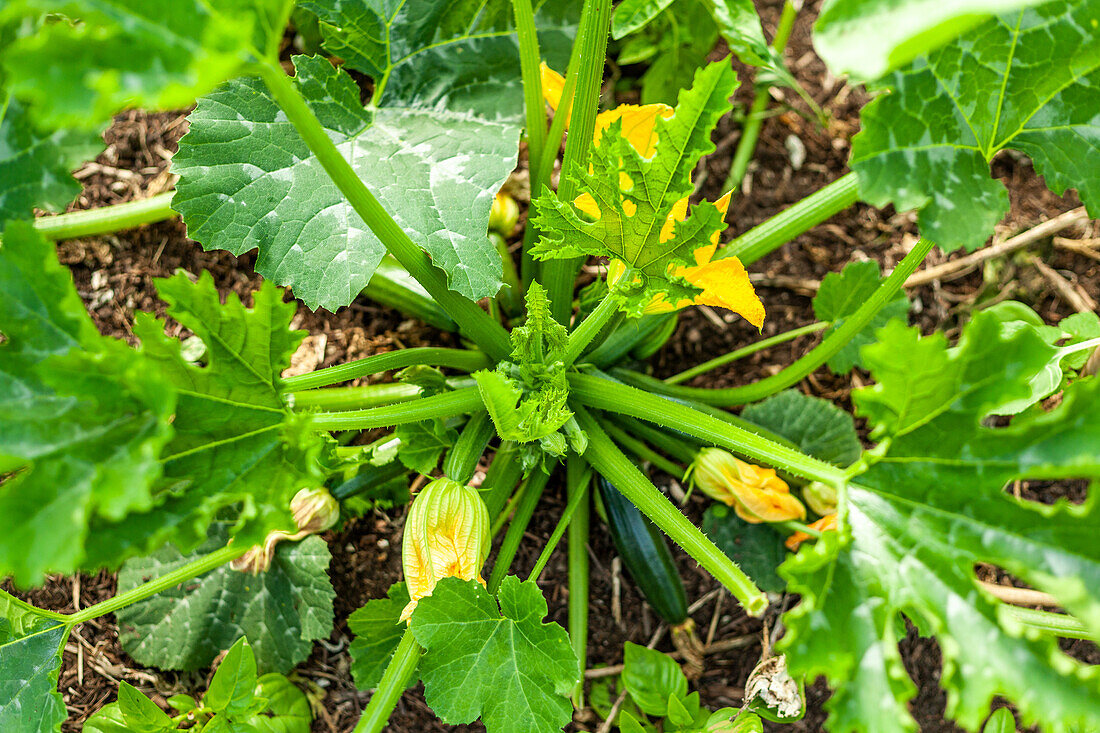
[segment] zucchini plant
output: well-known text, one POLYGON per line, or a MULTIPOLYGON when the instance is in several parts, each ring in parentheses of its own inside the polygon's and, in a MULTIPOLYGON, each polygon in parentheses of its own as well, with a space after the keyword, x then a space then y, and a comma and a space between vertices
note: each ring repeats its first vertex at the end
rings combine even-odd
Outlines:
MULTIPOLYGON (((738 84, 728 57, 699 66, 651 104, 599 107, 612 13, 611 0, 301 0, 10 0, 0 8, 0 422, 0 575, 27 589, 51 574, 121 567, 116 597, 66 615, 0 592, 0 731, 56 731, 67 715, 57 684, 62 652, 75 625, 115 612, 124 645, 138 661, 169 669, 201 669, 232 645, 202 703, 172 702, 195 728, 306 730, 297 695, 269 674, 289 671, 333 625, 328 548, 315 534, 372 501, 406 504, 411 473, 435 479, 411 501, 403 556, 406 579, 350 616, 352 676, 371 696, 356 731, 381 731, 404 689, 420 679, 429 706, 448 724, 482 720, 491 733, 561 730, 584 699, 591 477, 599 476, 608 515, 635 579, 675 624, 685 622, 684 599, 668 569, 657 527, 719 582, 751 617, 766 613, 769 591, 798 594, 776 646, 794 680, 828 679, 829 731, 914 731, 907 704, 915 693, 896 646, 907 622, 940 640, 948 717, 970 731, 980 728, 996 695, 1012 701, 1026 724, 1060 732, 1100 726, 1100 673, 1060 652, 1057 636, 1100 636, 1100 517, 1095 503, 1039 505, 1005 490, 1020 479, 1095 481, 1100 475, 1100 383, 1086 364, 1100 340, 1095 314, 1048 325, 1021 303, 976 313, 953 340, 909 326, 903 285, 932 250, 981 247, 1009 202, 988 167, 1002 149, 1028 155, 1053 191, 1075 188, 1094 216, 1100 204, 1100 5, 1088 0, 1000 0, 959 4, 841 0, 826 1, 814 36, 824 60, 878 92, 863 111, 848 173, 764 223, 723 243, 730 196, 693 203, 693 175, 738 84), (760 328, 769 307, 754 291, 745 267, 859 200, 916 211, 922 236, 885 278, 874 263, 857 263, 825 279, 813 306, 820 323, 768 339, 769 345, 823 330, 821 343, 768 378, 718 390, 683 383, 759 347, 748 346, 663 381, 648 375, 645 360, 672 332, 677 312, 699 304, 730 309, 760 328), (169 316, 202 346, 166 335, 166 320, 138 313, 132 345, 99 334, 50 241, 157 221, 177 213, 203 248, 255 254, 264 283, 249 299, 221 298, 208 274, 157 280, 169 316), (198 101, 172 167, 180 180, 172 196, 53 218, 81 190, 68 172, 99 149, 98 132, 122 108, 175 109, 198 101), (297 305, 338 310, 363 294, 459 335, 461 348, 406 348, 284 379, 303 332, 290 328, 297 305), (494 199, 516 162, 524 141, 532 199, 517 263, 486 235, 494 199), (871 374, 852 402, 870 430, 864 446, 848 412, 788 389, 822 366, 871 374), (569 502, 527 578, 508 573, 543 491, 564 483, 569 502), (638 463, 676 474, 691 464, 699 486, 728 506, 707 511, 707 536, 651 480, 638 463), (996 598, 975 577, 976 563, 995 565, 1054 598, 1064 613, 1018 609, 996 598), (536 582, 563 536, 569 553, 569 629, 544 621, 548 607, 536 582), (292 14, 318 52, 285 58, 283 40, 292 14), (589 257, 606 266, 597 281, 578 291, 578 267, 589 257), (396 371, 396 384, 354 383, 396 371), (560 179, 551 176, 566 129, 560 179)), ((706 711, 669 668, 669 690, 649 701, 632 676, 644 654, 628 648, 626 687, 636 707, 619 718, 622 730, 652 729, 651 714, 682 730, 760 730, 755 711, 706 711)), ((786 75, 748 0, 700 3, 740 60, 786 75)), ((127 687, 88 726, 167 730, 181 722, 127 687)), ((677 2, 623 2, 616 11, 616 36, 642 29, 677 2)))

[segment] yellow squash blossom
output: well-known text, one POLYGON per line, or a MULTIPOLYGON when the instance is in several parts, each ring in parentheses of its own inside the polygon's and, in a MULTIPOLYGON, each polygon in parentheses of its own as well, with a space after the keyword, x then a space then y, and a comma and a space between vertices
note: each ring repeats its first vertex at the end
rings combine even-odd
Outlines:
POLYGON ((297 532, 274 530, 269 533, 262 544, 251 547, 244 555, 232 561, 230 565, 232 569, 257 575, 268 570, 273 559, 276 546, 283 541, 299 541, 310 535, 322 532, 334 526, 339 518, 340 510, 338 501, 324 488, 314 488, 299 490, 291 500, 290 509, 297 528, 297 532))
MULTIPOLYGON (((823 517, 809 525, 810 528, 819 532, 835 531, 837 527, 837 515, 834 513, 823 517)), ((785 542, 785 546, 792 551, 796 551, 802 542, 812 538, 810 534, 800 531, 789 536, 785 542)))
POLYGON ((455 577, 466 580, 476 580, 485 586, 481 571, 490 549, 490 522, 486 506, 476 490, 447 478, 440 478, 428 484, 412 502, 405 525, 403 543, 403 571, 411 600, 402 613, 401 620, 408 620, 420 599, 431 594, 439 580, 445 577, 455 577))
POLYGON ((749 523, 774 522, 805 518, 806 512, 801 502, 790 493, 788 485, 776 475, 775 470, 754 465, 741 460, 724 450, 716 448, 705 448, 700 451, 691 467, 691 479, 694 485, 712 498, 733 507, 738 516, 749 523))
MULTIPOLYGON (((740 314, 757 328, 761 328, 765 315, 764 306, 757 296, 743 265, 735 256, 713 260, 720 233, 714 232, 709 245, 696 249, 694 253, 695 265, 670 267, 669 275, 683 278, 702 291, 693 300, 683 299, 673 305, 663 293, 658 293, 643 311, 647 314, 670 312, 694 304, 722 307, 740 314)), ((622 135, 639 154, 648 159, 655 154, 657 142, 657 118, 670 118, 675 112, 669 105, 659 104, 623 105, 596 115, 593 143, 598 146, 603 133, 616 120, 622 120, 622 135)), ((551 108, 557 110, 565 80, 544 63, 540 66, 544 96, 551 108)), ((686 197, 675 204, 660 232, 660 243, 672 238, 675 222, 686 219, 689 201, 686 197)), ((576 208, 594 219, 600 219, 601 213, 591 194, 583 193, 572 202, 576 208)), ((609 267, 608 284, 614 284, 627 267, 620 261, 612 261, 609 267)), ((716 209, 725 217, 732 194, 728 193, 715 202, 716 209)), ((624 172, 620 175, 622 187, 627 188, 632 184, 624 172)), ((632 202, 624 201, 624 210, 629 215, 632 202)))

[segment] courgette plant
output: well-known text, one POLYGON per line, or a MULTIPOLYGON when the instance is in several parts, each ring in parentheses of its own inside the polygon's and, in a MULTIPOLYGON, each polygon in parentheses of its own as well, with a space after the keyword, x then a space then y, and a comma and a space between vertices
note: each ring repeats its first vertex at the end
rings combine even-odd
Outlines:
MULTIPOLYGON (((996 694, 1013 701, 1026 723, 1057 731, 1100 726, 1100 674, 1060 652, 1055 637, 1100 635, 1100 517, 1094 504, 1043 506, 1005 492, 1014 481, 1100 478, 1100 382, 1085 369, 1100 323, 1085 315, 1051 327, 1020 303, 976 313, 955 342, 906 325, 903 285, 932 249, 979 248, 1008 208, 1005 189, 989 177, 990 160, 1005 148, 1027 155, 1056 192, 1073 186, 1095 216, 1100 197, 1100 4, 1086 0, 997 0, 974 4, 832 0, 823 7, 815 38, 824 60, 879 92, 863 112, 849 173, 757 227, 722 244, 728 198, 689 205, 693 173, 738 83, 728 58, 699 68, 675 104, 598 109, 611 16, 611 1, 326 0, 12 0, 0 8, 0 516, 0 574, 27 588, 51 574, 122 566, 117 597, 66 615, 0 593, 0 731, 58 731, 66 711, 56 686, 63 647, 76 624, 116 612, 127 648, 142 662, 173 669, 197 669, 246 635, 261 671, 287 671, 333 626, 327 547, 310 533, 321 528, 299 492, 327 486, 349 511, 363 495, 401 497, 410 472, 444 476, 458 515, 419 513, 417 538, 448 532, 456 565, 413 595, 402 582, 352 616, 352 675, 372 696, 357 730, 381 731, 400 694, 418 677, 434 712, 450 724, 482 719, 489 731, 557 731, 569 722, 585 664, 591 472, 599 475, 721 583, 749 615, 761 616, 770 603, 758 584, 799 594, 777 646, 795 677, 830 681, 829 730, 914 731, 906 705, 915 692, 897 651, 905 619, 940 641, 949 718, 976 731, 996 694), (827 277, 813 305, 821 323, 766 340, 768 345, 823 329, 822 342, 769 378, 721 390, 682 383, 767 344, 751 345, 665 381, 648 376, 643 358, 671 331, 677 311, 701 302, 733 309, 758 326, 767 313, 744 268, 858 200, 916 210, 922 237, 885 278, 868 262, 827 277), (175 214, 203 247, 257 253, 256 268, 267 280, 246 305, 232 295, 222 302, 209 275, 157 280, 169 316, 200 340, 185 349, 152 314, 137 314, 134 347, 98 333, 49 240, 113 231, 175 214), (835 524, 804 527, 801 547, 777 571, 748 575, 653 484, 641 465, 679 472, 704 447, 719 448, 835 505, 835 524), (100 148, 96 134, 119 109, 184 107, 199 98, 172 168, 180 177, 173 197, 32 221, 34 208, 59 211, 80 191, 68 172, 100 148), (302 332, 289 329, 295 309, 280 286, 310 308, 346 307, 361 292, 460 335, 462 348, 405 348, 283 379, 302 332), (533 195, 518 268, 485 236, 493 198, 516 163, 522 129, 533 195), (821 366, 867 369, 873 383, 852 395, 874 445, 865 450, 839 408, 786 390, 821 366), (527 579, 507 574, 542 491, 564 481, 569 503, 527 579), (1067 613, 1015 610, 976 581, 975 564, 994 564, 1054 598, 1067 613), (535 582, 562 536, 569 547, 569 630, 542 621, 548 608, 535 582), (324 51, 281 61, 282 39, 292 13, 324 51), (577 293, 579 263, 605 257, 607 276, 577 293), (479 582, 486 538, 505 531, 488 579, 479 582), (399 384, 336 385, 401 369, 399 384), (472 500, 465 485, 488 453, 492 463, 472 500), (568 132, 557 189, 550 178, 566 125, 568 132), (357 436, 380 428, 393 431, 366 445, 357 436)), ((707 3, 729 45, 745 62, 782 69, 748 0, 707 3)), ((672 723, 721 731, 759 725, 752 715, 713 716, 677 692, 672 723)), ((235 731, 232 715, 262 716, 268 693, 243 674, 239 710, 186 723, 235 731)), ((129 689, 119 694, 132 731, 168 729, 129 689)), ((635 31, 671 5, 630 3, 635 31)), ((739 522, 726 511, 707 513, 715 538, 739 522)), ((743 499, 729 499, 741 518, 767 520, 743 499)))

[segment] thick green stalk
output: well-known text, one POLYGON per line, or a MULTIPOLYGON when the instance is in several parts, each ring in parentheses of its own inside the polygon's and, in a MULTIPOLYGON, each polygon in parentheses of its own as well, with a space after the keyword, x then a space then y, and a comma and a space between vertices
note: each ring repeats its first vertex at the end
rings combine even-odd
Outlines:
POLYGON ((410 402, 358 410, 328 413, 317 413, 312 418, 311 426, 318 431, 359 430, 391 426, 435 418, 443 418, 478 412, 485 407, 476 385, 415 400, 410 402))
POLYGON ((750 431, 661 396, 648 393, 639 389, 585 374, 569 374, 570 399, 588 407, 639 418, 663 427, 682 431, 705 442, 723 447, 798 476, 834 485, 845 483, 846 476, 843 470, 750 431))
POLYGON ((458 439, 448 452, 443 467, 444 474, 453 480, 463 484, 467 483, 473 475, 478 463, 488 444, 495 433, 494 427, 486 411, 482 411, 472 415, 460 434, 458 439))
POLYGON ((584 406, 574 405, 575 413, 579 423, 588 436, 589 442, 585 457, 592 467, 614 485, 645 515, 731 592, 749 615, 759 617, 768 606, 767 598, 744 572, 718 548, 663 495, 615 445, 584 406))
POLYGON ((685 464, 689 464, 693 462, 700 446, 692 439, 683 435, 673 435, 662 430, 653 425, 628 416, 617 415, 614 420, 630 433, 645 440, 651 445, 685 464))
MULTIPOLYGON (((770 85, 757 81, 758 87, 733 158, 729 174, 723 186, 724 191, 734 191, 740 188, 749 163, 754 152, 770 98, 770 85)), ((786 0, 772 45, 780 56, 785 49, 798 11, 791 0, 786 0)))
POLYGON ((450 316, 404 268, 391 257, 384 257, 377 267, 368 284, 363 291, 363 295, 379 304, 398 310, 407 315, 420 319, 425 323, 441 330, 452 332, 457 330, 458 326, 450 316))
POLYGON ((517 458, 518 447, 513 441, 502 441, 497 450, 479 492, 486 505, 490 517, 496 517, 501 511, 518 484, 522 471, 521 463, 517 458))
POLYGON ((420 396, 421 390, 417 385, 401 383, 386 383, 352 387, 322 388, 290 393, 286 396, 293 409, 348 410, 362 409, 414 400, 420 396))
POLYGON ((526 132, 531 180, 540 180, 539 166, 541 162, 543 149, 546 143, 547 125, 539 65, 541 60, 531 0, 512 0, 519 47, 520 63, 524 95, 526 122, 526 132))
POLYGON ((491 594, 495 594, 513 561, 528 525, 549 478, 549 474, 536 469, 528 478, 521 498, 516 508, 496 558, 488 584, 488 589, 491 594))
POLYGON ((657 453, 643 442, 615 424, 607 420, 600 420, 600 425, 611 438, 619 445, 638 458, 648 462, 657 468, 674 477, 679 478, 683 476, 685 467, 667 459, 657 453))
POLYGON ((495 359, 502 359, 510 353, 509 334, 476 304, 448 287, 445 273, 432 265, 430 258, 404 231, 385 210, 340 152, 290 79, 276 63, 264 62, 255 67, 276 102, 351 206, 394 257, 454 319, 461 331, 495 359))
POLYGON ((772 251, 852 205, 858 200, 858 179, 855 173, 849 173, 731 241, 716 253, 715 258, 736 256, 747 266, 757 261, 772 251))
POLYGON ((538 581, 545 567, 569 525, 580 504, 587 499, 587 487, 589 483, 590 471, 584 470, 580 482, 581 490, 570 492, 567 504, 555 528, 543 549, 534 567, 529 575, 528 580, 538 581))
POLYGON ((733 388, 717 389, 692 388, 656 382, 661 393, 675 397, 693 400, 709 405, 732 406, 755 402, 796 384, 817 369, 845 346, 870 323, 875 316, 904 285, 906 279, 916 270, 935 244, 922 237, 868 299, 834 331, 824 338, 820 344, 795 362, 776 374, 751 384, 733 388))
POLYGON ((619 304, 619 296, 612 291, 606 294, 594 311, 585 318, 569 336, 566 350, 562 359, 565 367, 571 366, 581 355, 585 349, 600 332, 608 322, 617 312, 619 304))
MULTIPOLYGON (((578 80, 571 110, 571 116, 558 193, 559 199, 571 201, 576 193, 576 183, 570 172, 587 164, 592 144, 604 67, 611 11, 611 0, 586 0, 582 11, 581 24, 583 29, 577 40, 585 44, 580 50, 578 80)), ((560 323, 568 324, 572 309, 572 299, 578 259, 551 259, 543 264, 543 284, 547 290, 553 315, 560 323)))
POLYGON ((619 361, 638 345, 659 333, 669 319, 676 319, 676 314, 663 314, 630 319, 610 334, 607 339, 587 355, 585 361, 600 368, 604 368, 619 361))
POLYGON ((49 240, 62 240, 111 233, 173 218, 178 215, 170 206, 174 193, 170 191, 143 200, 110 205, 88 210, 46 217, 39 217, 34 220, 34 227, 49 240))
POLYGON ((307 374, 285 378, 282 382, 283 392, 294 392, 326 386, 378 373, 415 365, 426 365, 444 367, 470 372, 488 367, 492 363, 484 353, 470 350, 428 347, 404 349, 374 355, 343 364, 316 370, 307 374))
MULTIPOLYGON (((568 559, 568 630, 573 651, 579 660, 582 669, 587 668, 587 641, 589 598, 589 560, 587 552, 590 520, 590 502, 583 498, 577 501, 577 505, 568 527, 567 547, 568 559)), ((577 494, 588 496, 588 486, 587 473, 583 459, 571 454, 567 460, 567 475, 566 486, 570 504, 574 504, 577 494)), ((584 708, 584 688, 582 680, 576 686, 573 693, 574 706, 578 709, 584 708)))
POLYGON ((1032 629, 1058 636, 1058 637, 1098 641, 1098 637, 1090 631, 1079 619, 1068 615, 1008 605, 1000 606, 1008 615, 1013 617, 1019 622, 1032 629))
POLYGON ((354 730, 354 733, 380 733, 384 727, 415 671, 421 656, 422 651, 413 634, 411 628, 407 628, 404 633, 384 674, 354 730))
POLYGON ((831 324, 827 322, 818 322, 805 326, 789 330, 712 359, 663 380, 667 384, 679 384, 714 369, 776 345, 825 329, 831 324))
POLYGON ((72 626, 97 618, 138 602, 175 586, 191 580, 244 555, 248 550, 249 546, 230 545, 196 559, 156 579, 99 603, 85 608, 66 617, 65 623, 72 626))

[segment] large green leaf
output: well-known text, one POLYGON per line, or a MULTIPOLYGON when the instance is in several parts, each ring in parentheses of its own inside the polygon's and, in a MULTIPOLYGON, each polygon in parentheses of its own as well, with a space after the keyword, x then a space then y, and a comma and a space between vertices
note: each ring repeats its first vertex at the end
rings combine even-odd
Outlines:
POLYGON ((64 703, 57 689, 63 647, 68 637, 68 628, 59 622, 39 616, 27 605, 0 590, 0 700, 5 701, 0 707, 0 729, 7 733, 43 733, 60 730, 60 725, 67 715, 64 703))
POLYGON ((51 133, 39 131, 27 114, 21 101, 9 99, 6 105, 0 104, 0 222, 17 218, 31 218, 33 208, 61 211, 80 193, 81 187, 69 173, 81 163, 93 157, 102 149, 102 142, 94 133, 66 130, 51 133))
POLYGON ((691 176, 700 157, 715 149, 710 137, 715 123, 730 107, 729 99, 738 84, 729 61, 721 60, 698 70, 692 89, 683 91, 672 117, 656 116, 656 152, 649 158, 643 157, 623 134, 619 119, 602 133, 600 145, 593 147, 589 170, 580 168, 564 173, 579 180, 579 190, 591 196, 601 215, 595 220, 578 210, 573 201, 561 201, 554 192, 544 191, 534 202, 537 209, 536 222, 543 237, 531 251, 541 259, 566 258, 590 255, 607 256, 624 262, 644 278, 644 287, 629 296, 628 306, 639 311, 658 292, 666 293, 672 304, 683 298, 694 298, 698 290, 669 274, 670 265, 695 265, 694 250, 710 245, 711 235, 725 228, 723 217, 714 204, 705 201, 693 207, 687 219, 676 222, 669 239, 661 235, 675 204, 693 192, 691 176), (629 177, 630 189, 623 190, 623 176, 629 177))
MULTIPOLYGON (((841 273, 830 273, 825 276, 813 301, 814 314, 820 320, 833 323, 825 336, 839 328, 845 318, 853 314, 877 289, 881 282, 878 262, 868 260, 846 264, 841 273)), ((856 366, 863 366, 860 357, 860 350, 865 344, 873 343, 875 332, 893 318, 905 319, 910 305, 904 290, 900 290, 875 315, 867 326, 853 337, 843 348, 827 361, 830 370, 837 374, 846 373, 856 366)))
MULTIPOLYGON (((368 283, 386 250, 345 199, 257 78, 245 78, 228 83, 200 101, 174 160, 174 170, 182 176, 172 205, 183 214, 190 235, 208 248, 222 248, 238 254, 259 247, 257 271, 278 284, 289 285, 307 305, 335 310, 350 303, 368 283)), ((492 242, 485 237, 492 199, 516 163, 519 128, 451 112, 392 108, 365 110, 359 102, 359 91, 350 77, 321 57, 295 57, 298 74, 295 81, 326 130, 361 178, 406 232, 431 255, 434 263, 447 272, 450 288, 474 299, 494 295, 501 285, 502 264, 492 242)))
POLYGON ((398 645, 406 627, 400 620, 401 614, 411 599, 404 581, 390 586, 388 597, 371 600, 348 617, 348 628, 355 637, 350 645, 351 670, 357 689, 370 690, 377 686, 398 645))
MULTIPOLYGON (((346 67, 371 75, 375 82, 374 100, 384 106, 406 106, 467 112, 488 118, 508 119, 518 124, 523 116, 522 81, 511 0, 339 0, 332 1, 305 0, 299 4, 319 16, 325 49, 344 60, 346 67)), ((581 0, 534 0, 540 54, 553 68, 564 69, 567 63, 580 12, 581 0)))
POLYGON ((162 474, 157 455, 173 433, 169 424, 176 396, 143 356, 120 342, 100 336, 85 310, 67 270, 58 263, 53 247, 34 231, 30 222, 9 222, 0 247, 0 328, 5 339, 0 345, 0 471, 18 471, 0 486, 0 513, 13 519, 0 539, 0 575, 13 575, 20 584, 38 582, 46 571, 70 572, 88 561, 89 524, 97 520, 118 521, 131 512, 147 510, 153 505, 152 483, 162 474))
POLYGON ((1100 216, 1100 80, 1100 3, 1054 1, 985 22, 955 41, 883 80, 892 91, 871 102, 862 112, 862 132, 853 139, 851 165, 859 175, 861 197, 878 207, 891 202, 900 209, 919 209, 920 232, 947 250, 980 247, 1009 207, 1005 187, 990 178, 989 162, 1003 148, 1026 153, 1054 192, 1075 187, 1093 216, 1100 216))
POLYGON ((412 631, 426 651, 419 668, 429 706, 447 723, 468 723, 480 716, 489 733, 538 733, 558 731, 571 720, 572 708, 568 696, 580 676, 580 668, 564 628, 542 622, 548 608, 536 584, 509 575, 502 583, 496 600, 476 582, 445 577, 428 597, 421 599, 412 617, 412 631))
POLYGON ((0 20, 25 18, 22 35, 0 53, 13 95, 31 103, 33 115, 50 128, 96 129, 121 108, 133 106, 160 109, 184 107, 222 81, 233 76, 253 57, 277 52, 285 21, 283 0, 236 0, 214 3, 192 0, 11 0, 0 12, 0 20))
POLYGON ((231 510, 235 523, 231 531, 238 543, 259 544, 271 529, 294 530, 288 503, 299 489, 320 484, 315 457, 322 447, 321 439, 309 429, 309 416, 292 414, 282 397, 279 380, 304 332, 288 329, 297 307, 283 301, 283 291, 267 282, 253 294, 253 307, 248 310, 234 293, 222 304, 211 276, 205 273, 194 283, 183 272, 157 283, 158 293, 169 303, 168 314, 202 340, 206 347, 206 365, 193 365, 182 355, 180 341, 166 337, 163 323, 146 314, 139 314, 134 330, 143 343, 147 359, 180 392, 173 425, 176 435, 163 451, 164 476, 159 505, 151 512, 130 515, 121 523, 96 525, 94 536, 98 556, 109 559, 148 553, 170 541, 186 553, 204 541, 211 522, 219 512, 231 510))
POLYGON ((994 15, 1041 3, 1046 0, 901 0, 828 0, 824 4, 815 27, 814 47, 835 74, 849 74, 858 79, 867 80, 875 79, 945 44, 994 15))
MULTIPOLYGON (((327 573, 331 555, 322 539, 312 536, 300 542, 278 545, 270 569, 256 576, 223 566, 190 582, 118 611, 119 640, 129 655, 143 665, 166 669, 190 670, 208 666, 218 654, 243 635, 250 639, 258 666, 264 671, 287 671, 310 655, 313 639, 326 638, 332 629, 334 592, 327 573)), ((228 535, 224 526, 214 525, 209 541, 186 557, 168 545, 149 556, 127 561, 119 572, 118 589, 121 593, 174 570, 202 555, 224 546, 228 535)))
POLYGON ((806 395, 794 389, 781 392, 760 402, 747 406, 742 413, 743 418, 791 441, 803 452, 842 467, 850 465, 858 459, 863 450, 851 416, 829 401, 806 395))
POLYGON ((672 4, 673 0, 624 0, 615 7, 611 22, 611 38, 620 39, 645 27, 672 4))
POLYGON ((944 656, 943 684, 948 695, 947 714, 970 730, 979 727, 995 694, 1013 700, 1027 721, 1055 731, 1100 724, 1100 669, 1083 667, 1061 653, 1053 639, 1027 633, 976 586, 975 563, 991 563, 1053 595, 1095 633, 1100 633, 1100 517, 1094 501, 1082 507, 1044 506, 1014 499, 1004 487, 1017 478, 1100 478, 1100 382, 1088 379, 1069 386, 1056 410, 1015 418, 1008 427, 990 427, 983 421, 993 408, 1030 392, 1029 380, 1047 363, 1049 347, 1034 329, 1002 330, 995 315, 980 314, 965 329, 958 345, 950 350, 939 335, 922 339, 896 321, 880 332, 880 342, 863 350, 878 385, 855 393, 856 403, 881 435, 892 437, 884 454, 848 488, 849 538, 827 533, 825 539, 786 562, 781 571, 804 602, 785 618, 790 634, 781 642, 795 673, 824 674, 839 687, 829 702, 831 730, 899 731, 916 729, 904 706, 915 690, 905 674, 897 649, 900 612, 938 639, 944 656))

